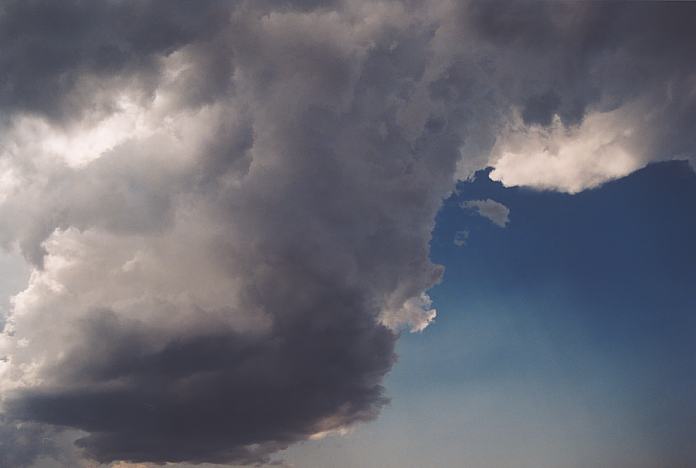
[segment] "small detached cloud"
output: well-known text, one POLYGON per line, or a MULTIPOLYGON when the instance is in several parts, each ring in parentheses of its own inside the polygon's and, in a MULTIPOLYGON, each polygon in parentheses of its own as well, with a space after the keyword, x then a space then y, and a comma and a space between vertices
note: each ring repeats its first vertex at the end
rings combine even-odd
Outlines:
MULTIPOLYGON (((498 226, 504 228, 509 222, 509 217, 510 209, 501 203, 491 199, 486 199, 484 200, 471 200, 463 202, 459 205, 464 209, 474 210, 481 216, 485 217, 498 226)), ((455 238, 455 245, 457 241, 455 238)))
POLYGON ((453 244, 458 247, 462 247, 467 244, 466 243, 468 239, 470 233, 466 230, 461 230, 463 231, 457 231, 455 234, 453 244))
MULTIPOLYGON (((44 436, 56 441, 64 427, 79 435, 67 445, 94 463, 204 463, 263 464, 289 445, 375 419, 386 402, 382 380, 394 363, 399 329, 423 330, 437 315, 426 292, 440 280, 444 269, 430 261, 429 246, 434 219, 458 177, 464 179, 482 168, 493 167, 490 177, 504 184, 575 193, 625 175, 652 160, 696 157, 694 62, 696 4, 546 3, 425 0, 421 2, 300 0, 245 2, 210 0, 188 2, 1 0, 0 17, 0 247, 17 246, 31 270, 24 289, 11 300, 0 335, 0 417, 0 466, 23 467, 42 457, 63 457, 65 443, 47 451, 44 436)), ((502 228, 508 224, 509 208, 491 199, 463 203, 502 228)))

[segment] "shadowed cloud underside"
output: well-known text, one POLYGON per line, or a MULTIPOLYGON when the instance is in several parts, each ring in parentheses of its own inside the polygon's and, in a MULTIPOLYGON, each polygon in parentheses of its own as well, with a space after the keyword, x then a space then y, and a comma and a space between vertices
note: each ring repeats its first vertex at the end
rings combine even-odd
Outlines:
MULTIPOLYGON (((0 337, 1 434, 26 442, 0 454, 0 465, 29 466, 41 455, 69 466, 86 462, 204 462, 250 464, 271 462, 273 454, 299 441, 339 432, 377 417, 387 400, 381 381, 396 361, 395 342, 402 331, 423 331, 437 316, 427 291, 441 280, 444 269, 430 260, 430 241, 436 215, 457 182, 490 165, 491 177, 506 184, 576 193, 622 176, 652 161, 694 158, 696 6, 691 4, 413 1, 63 1, 0 1, 0 245, 23 255, 32 270, 25 288, 13 298, 0 337), (74 448, 58 435, 64 429, 78 435, 74 448)), ((466 204, 502 228, 508 224, 508 208, 490 198, 466 204)), ((469 249, 472 235, 458 234, 456 242, 469 249)))

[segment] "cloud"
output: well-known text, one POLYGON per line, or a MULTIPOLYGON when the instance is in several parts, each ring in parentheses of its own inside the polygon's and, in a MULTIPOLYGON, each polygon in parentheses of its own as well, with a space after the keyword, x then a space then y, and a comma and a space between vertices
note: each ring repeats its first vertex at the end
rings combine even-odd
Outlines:
POLYGON ((87 467, 82 458, 73 448, 74 434, 68 431, 33 422, 22 422, 12 421, 2 416, 0 420, 0 466, 10 468, 47 467, 87 467))
POLYGON ((454 238, 453 243, 458 247, 463 247, 467 242, 469 237, 469 233, 466 229, 461 231, 457 231, 454 238))
POLYGON ((42 426, 29 423, 13 423, 4 419, 0 419, 0 466, 7 467, 27 467, 31 465, 38 456, 52 454, 56 448, 53 445, 50 433, 46 432, 42 426))
MULTIPOLYGON (((100 461, 261 463, 289 444, 375 418, 387 400, 381 381, 396 359, 394 348, 401 328, 422 331, 437 315, 426 292, 444 273, 429 260, 429 241, 436 213, 458 178, 491 164, 503 183, 575 191, 618 176, 653 159, 692 157, 694 96, 691 53, 693 6, 426 1, 150 2, 49 2, 5 1, 0 10, 0 111, 0 245, 21 253, 33 269, 26 288, 15 297, 0 342, 0 388, 4 418, 10 423, 80 431, 77 443, 86 457, 100 461)), ((508 209, 488 199, 472 206, 502 227, 507 223, 508 209)))
MULTIPOLYGON (((116 70, 125 81, 118 89, 120 103, 105 118, 80 111, 63 118, 64 101, 20 111, 5 125, 5 156, 14 170, 1 211, 8 222, 1 234, 6 246, 17 245, 34 267, 28 286, 16 297, 1 340, 3 412, 10 420, 83 431, 76 443, 86 457, 102 462, 206 462, 252 464, 271 461, 270 455, 292 443, 373 419, 387 400, 380 382, 395 360, 394 347, 401 326, 422 330, 436 314, 424 292, 441 278, 441 269, 429 261, 427 247, 433 217, 452 183, 458 139, 421 130, 404 135, 395 121, 403 105, 386 92, 376 101, 372 89, 418 73, 407 54, 390 57, 392 41, 407 40, 409 18, 397 4, 374 8, 365 5, 357 26, 348 13, 284 10, 266 12, 242 5, 228 16, 232 26, 212 35, 207 27, 183 46, 176 35, 158 51, 151 98, 141 99, 138 80, 116 70), (68 145, 43 143, 81 140, 79 135, 98 135, 105 127, 109 144, 79 149, 87 154, 76 159, 68 145), (223 52, 233 58, 234 70, 220 77, 208 74, 207 59, 223 52), (133 132, 110 127, 119 114, 138 122, 133 132), (420 151, 408 150, 416 137, 420 151), (421 150, 438 158, 421 159, 421 150)), ((92 72, 79 62, 65 64, 67 76, 92 72)))
POLYGON ((77 116, 95 112, 108 114, 118 94, 117 90, 124 86, 133 87, 144 93, 151 93, 156 84, 162 56, 171 53, 180 47, 214 34, 226 21, 226 6, 221 2, 204 0, 195 4, 179 1, 174 9, 161 0, 144 4, 131 1, 85 3, 78 0, 68 0, 59 4, 45 1, 29 1, 5 0, 0 15, 0 40, 4 46, 0 56, 0 64, 5 71, 0 81, 0 105, 5 111, 40 113, 57 122, 65 123, 77 116))
POLYGON ((487 199, 483 200, 471 200, 462 202, 460 205, 463 209, 468 209, 476 211, 481 216, 486 218, 498 226, 504 228, 509 222, 509 215, 510 211, 508 207, 492 199, 487 199))
POLYGON ((489 177, 508 186, 523 186, 574 193, 598 186, 607 181, 628 175, 642 166, 642 161, 646 160, 645 147, 638 144, 642 138, 635 134, 638 127, 633 117, 635 109, 628 112, 622 108, 615 111, 588 115, 580 125, 565 128, 557 116, 549 127, 518 125, 501 133, 491 153, 494 168, 489 177))
MULTIPOLYGON (((693 118, 696 105, 694 91, 694 68, 688 58, 694 30, 694 5, 684 4, 671 7, 654 3, 632 4, 619 2, 590 4, 547 2, 473 2, 461 7, 464 22, 472 28, 479 54, 486 57, 493 92, 488 96, 505 102, 497 108, 513 108, 512 112, 498 121, 488 164, 495 168, 493 176, 505 184, 557 190, 574 193, 625 175, 653 161, 695 158, 693 132, 686 131, 684 125, 693 118)), ((462 177, 471 174, 471 167, 463 166, 462 177)))

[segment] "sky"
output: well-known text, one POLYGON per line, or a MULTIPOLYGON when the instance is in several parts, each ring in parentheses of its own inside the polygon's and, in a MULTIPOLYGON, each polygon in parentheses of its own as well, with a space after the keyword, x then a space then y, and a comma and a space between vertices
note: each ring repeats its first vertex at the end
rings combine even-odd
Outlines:
POLYGON ((696 128, 696 3, 403 0, 5 1, 0 9, 0 468, 108 468, 281 466, 303 468, 527 467, 688 468, 696 466, 696 295, 696 128))
POLYGON ((470 466, 475 467, 691 467, 696 463, 692 440, 696 430, 696 406, 692 398, 696 383, 696 297, 692 286, 696 280, 696 218, 696 175, 684 161, 654 164, 625 178, 574 196, 504 187, 481 170, 472 182, 462 182, 440 211, 432 241, 432 258, 447 267, 443 281, 430 291, 440 315, 423 334, 403 336, 398 344, 399 361, 386 381, 392 401, 380 420, 343 438, 302 447, 291 454, 297 466, 356 467, 470 466), (473 199, 496 200, 510 209, 509 224, 503 229, 487 218, 461 209, 461 202, 473 199), (454 244, 456 232, 469 231, 465 245, 454 244))

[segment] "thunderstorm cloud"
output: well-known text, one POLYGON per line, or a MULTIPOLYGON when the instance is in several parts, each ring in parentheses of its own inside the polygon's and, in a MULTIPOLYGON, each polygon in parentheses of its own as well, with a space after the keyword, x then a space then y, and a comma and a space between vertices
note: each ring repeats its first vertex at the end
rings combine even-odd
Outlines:
MULTIPOLYGON (((0 10, 0 245, 22 255, 32 270, 27 283, 11 302, 0 338, 0 466, 27 467, 40 457, 62 460, 69 467, 88 459, 100 462, 266 463, 288 445, 376 418, 388 399, 381 382, 396 360, 395 344, 400 332, 424 330, 436 315, 426 291, 439 281, 444 270, 429 260, 429 241, 436 213, 457 182, 483 168, 492 166, 491 178, 507 184, 575 193, 629 173, 654 160, 694 159, 696 104, 696 4, 511 2, 463 2, 456 0, 312 1, 4 0, 0 10)), ((507 223, 508 209, 488 199, 470 205, 501 227, 507 223)))

